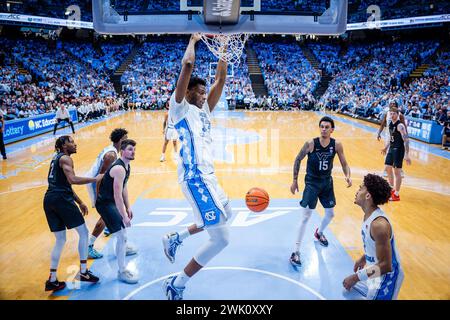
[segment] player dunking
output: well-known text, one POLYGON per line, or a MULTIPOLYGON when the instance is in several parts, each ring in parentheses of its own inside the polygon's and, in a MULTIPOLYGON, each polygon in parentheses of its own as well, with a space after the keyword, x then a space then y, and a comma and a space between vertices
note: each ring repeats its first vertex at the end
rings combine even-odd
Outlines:
POLYGON ((334 208, 336 204, 333 185, 332 172, 334 156, 337 152, 344 173, 348 188, 352 186, 350 169, 345 158, 343 144, 330 137, 335 127, 333 119, 324 116, 319 122, 321 136, 306 142, 297 156, 294 165, 293 182, 290 189, 292 194, 299 190, 297 180, 301 162, 307 154, 308 156, 305 180, 305 186, 300 204, 302 208, 303 216, 298 230, 295 251, 291 254, 290 261, 293 266, 301 266, 300 253, 301 241, 302 241, 307 223, 315 208, 319 199, 325 210, 325 214, 320 226, 315 232, 315 238, 324 246, 328 246, 328 242, 323 232, 334 216, 334 208))
MULTIPOLYGON (((111 132, 110 137, 112 144, 104 148, 100 153, 96 159, 88 174, 89 176, 94 177, 98 174, 104 174, 109 167, 117 160, 119 153, 121 142, 127 139, 127 130, 120 128, 116 128, 111 132)), ((94 243, 97 238, 105 228, 105 224, 102 218, 100 217, 93 230, 89 240, 88 254, 88 258, 93 259, 103 258, 103 255, 94 249, 94 243)), ((97 183, 87 184, 88 193, 91 201, 92 206, 94 209, 97 196, 97 183)), ((128 244, 125 252, 127 256, 132 255, 138 252, 128 244)))
POLYGON ((392 121, 389 125, 390 141, 382 150, 382 154, 387 154, 385 160, 386 169, 388 176, 388 180, 392 188, 391 201, 399 201, 400 199, 399 193, 402 181, 401 170, 404 158, 408 165, 410 165, 411 161, 409 157, 409 140, 406 128, 400 121, 398 108, 392 107, 390 113, 392 121))
POLYGON ((113 163, 106 172, 100 184, 96 204, 96 208, 112 235, 117 236, 116 253, 118 264, 118 279, 126 283, 133 284, 138 282, 138 277, 125 267, 126 244, 127 242, 126 227, 131 227, 131 220, 133 216, 128 197, 127 182, 130 175, 130 163, 135 157, 135 150, 136 142, 130 139, 127 139, 121 142, 121 157, 113 163))
POLYGON ((163 237, 164 251, 169 260, 173 263, 177 249, 184 239, 205 229, 209 234, 210 238, 199 250, 179 275, 167 278, 164 284, 166 297, 170 300, 182 300, 186 282, 229 244, 229 231, 225 221, 231 217, 231 207, 227 196, 219 185, 214 172, 212 153, 211 120, 210 122, 211 113, 219 100, 226 80, 227 63, 221 60, 218 62, 215 80, 207 96, 205 81, 197 77, 191 77, 194 66, 195 56, 195 45, 202 35, 194 34, 191 38, 182 61, 182 67, 175 91, 170 100, 169 116, 175 125, 181 143, 180 160, 178 166, 179 181, 184 195, 193 208, 196 223, 179 233, 170 233, 163 237))
POLYGON ((88 208, 76 194, 73 190, 71 184, 81 185, 100 181, 102 175, 98 175, 94 178, 82 177, 75 176, 73 161, 70 155, 77 152, 77 146, 71 136, 61 136, 56 140, 55 149, 57 153, 52 159, 48 175, 48 188, 44 197, 43 204, 48 224, 56 239, 55 245, 52 251, 51 256, 50 276, 45 285, 45 291, 56 291, 65 288, 65 282, 59 282, 57 279, 57 269, 62 251, 66 241, 66 228, 71 229, 75 228, 79 236, 78 250, 80 258, 80 272, 77 277, 82 281, 94 283, 100 279, 94 275, 87 269, 88 239, 89 234, 83 216, 88 214, 88 208))
POLYGON ((369 174, 364 177, 363 182, 355 196, 355 204, 361 207, 364 213, 362 228, 362 234, 364 249, 364 255, 354 263, 354 273, 343 280, 343 285, 347 290, 351 290, 352 288, 369 300, 387 300, 396 299, 403 281, 404 276, 394 238, 394 233, 388 217, 385 214, 378 206, 388 202, 391 193, 391 189, 387 181, 381 177, 373 174, 369 174))
POLYGON ((173 144, 174 152, 177 153, 177 143, 178 135, 174 126, 174 125, 169 117, 167 112, 164 118, 163 129, 164 138, 165 138, 160 159, 160 163, 161 162, 165 161, 165 154, 169 141, 173 141, 173 144))

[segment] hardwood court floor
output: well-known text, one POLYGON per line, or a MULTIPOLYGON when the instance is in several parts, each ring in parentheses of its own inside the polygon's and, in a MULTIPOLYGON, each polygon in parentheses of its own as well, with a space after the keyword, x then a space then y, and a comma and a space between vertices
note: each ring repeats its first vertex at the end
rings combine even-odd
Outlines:
MULTIPOLYGON (((450 172, 450 160, 434 154, 426 145, 415 143, 411 152, 412 166, 405 167, 405 178, 401 193, 401 202, 387 204, 384 208, 392 220, 398 248, 405 274, 405 278, 399 299, 450 299, 450 222, 447 215, 450 211, 450 182, 444 172, 450 172)), ((4 179, 0 179, 0 299, 66 299, 51 296, 43 290, 48 273, 50 254, 54 239, 48 228, 42 206, 42 199, 47 187, 46 177, 55 139, 50 134, 47 139, 10 155, 7 161, 1 163, 1 173, 4 179)), ((216 173, 222 186, 231 199, 242 199, 249 188, 257 185, 267 190, 272 199, 299 199, 302 194, 291 195, 289 191, 292 177, 292 164, 304 141, 318 135, 318 122, 321 115, 310 112, 246 112, 246 113, 218 113, 213 121, 213 133, 215 145, 216 173)), ((115 127, 125 127, 129 132, 129 136, 138 142, 136 159, 132 164, 132 173, 128 184, 131 204, 146 190, 153 189, 144 196, 157 199, 183 199, 176 177, 176 165, 171 156, 172 146, 168 146, 167 161, 160 164, 163 112, 130 112, 78 130, 74 136, 79 152, 73 156, 76 174, 81 175, 87 171, 102 148, 109 144, 108 135, 115 127)), ((360 230, 363 215, 360 209, 353 204, 354 196, 364 174, 371 172, 381 173, 383 168, 382 143, 377 141, 370 125, 347 119, 338 122, 334 137, 343 142, 346 156, 352 171, 353 187, 346 188, 338 157, 334 163, 334 177, 337 202, 336 216, 329 228, 354 260, 363 252, 360 230)), ((75 231, 69 231, 58 271, 59 279, 64 280, 76 273, 78 264, 77 243, 78 239, 75 231)), ((95 209, 91 209, 86 219, 89 229, 93 228, 98 217, 95 209)), ((85 186, 74 186, 74 190, 88 205, 89 201, 85 186)), ((301 166, 300 188, 302 191, 306 159, 301 166)), ((101 236, 96 245, 101 249, 108 240, 101 236)), ((159 239, 148 239, 159 246, 159 239)), ((318 211, 322 216, 323 210, 319 204, 318 211)), ((290 233, 295 233, 294 222, 290 233)))

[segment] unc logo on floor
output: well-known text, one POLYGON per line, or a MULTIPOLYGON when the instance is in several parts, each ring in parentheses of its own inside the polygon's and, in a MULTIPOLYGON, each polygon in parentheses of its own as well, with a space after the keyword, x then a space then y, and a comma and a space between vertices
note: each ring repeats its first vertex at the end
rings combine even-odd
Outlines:
MULTIPOLYGON (((137 223, 133 225, 136 227, 152 227, 185 226, 190 224, 192 219, 192 208, 188 207, 186 203, 180 202, 180 205, 176 206, 164 206, 164 204, 158 200, 145 200, 143 203, 141 208, 151 208, 142 215, 137 215, 137 223), (146 204, 151 201, 151 204, 146 204)), ((232 220, 230 226, 233 227, 246 227, 251 226, 271 220, 296 211, 299 208, 288 206, 270 207, 260 214, 253 213, 246 207, 242 201, 234 201, 232 220)), ((212 210, 205 214, 205 219, 208 221, 212 221, 216 219, 216 212, 212 210)), ((139 210, 139 207, 135 209, 138 214, 139 210)))

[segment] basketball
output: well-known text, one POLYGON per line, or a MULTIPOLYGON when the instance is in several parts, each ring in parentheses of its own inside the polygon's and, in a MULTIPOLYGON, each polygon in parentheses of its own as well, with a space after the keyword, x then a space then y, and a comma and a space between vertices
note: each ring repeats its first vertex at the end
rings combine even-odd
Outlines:
POLYGON ((252 188, 247 192, 245 200, 246 200, 246 204, 248 208, 249 209, 254 212, 260 212, 264 210, 268 207, 269 203, 269 196, 267 192, 263 189, 257 187, 253 187, 255 188, 252 188))

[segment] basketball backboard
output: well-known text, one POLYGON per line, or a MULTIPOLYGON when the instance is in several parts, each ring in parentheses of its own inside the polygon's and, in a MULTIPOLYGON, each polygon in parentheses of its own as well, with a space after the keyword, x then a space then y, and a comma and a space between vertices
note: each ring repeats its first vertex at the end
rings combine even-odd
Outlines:
POLYGON ((239 33, 262 34, 301 34, 332 35, 343 34, 346 30, 348 0, 312 0, 294 1, 272 0, 153 0, 147 1, 131 0, 92 0, 94 29, 98 32, 104 34, 187 34, 198 32, 213 34, 228 34, 239 33))

